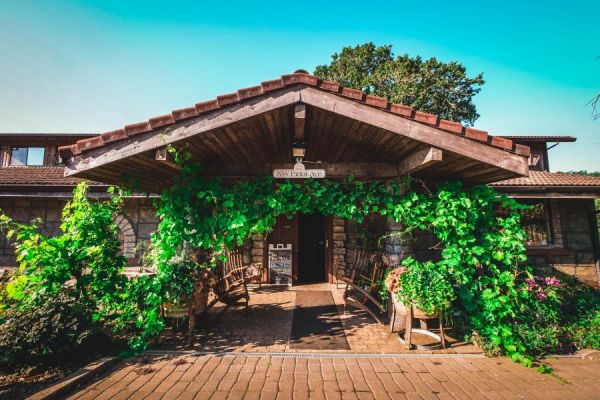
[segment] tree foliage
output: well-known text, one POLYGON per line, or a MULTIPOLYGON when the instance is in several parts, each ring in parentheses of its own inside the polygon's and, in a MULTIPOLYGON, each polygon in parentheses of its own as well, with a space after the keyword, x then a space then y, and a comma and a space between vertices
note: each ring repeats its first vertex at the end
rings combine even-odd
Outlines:
POLYGON ((340 53, 334 53, 330 64, 317 66, 314 72, 316 76, 338 82, 343 86, 364 90, 365 92, 386 98, 393 102, 409 105, 420 111, 436 114, 442 118, 461 122, 471 126, 479 116, 473 103, 473 96, 479 93, 484 82, 482 73, 469 78, 464 66, 457 62, 443 62, 433 58, 423 60, 420 56, 412 57, 406 54, 398 56, 393 54, 391 45, 377 46, 370 42, 353 47, 344 47, 340 53))

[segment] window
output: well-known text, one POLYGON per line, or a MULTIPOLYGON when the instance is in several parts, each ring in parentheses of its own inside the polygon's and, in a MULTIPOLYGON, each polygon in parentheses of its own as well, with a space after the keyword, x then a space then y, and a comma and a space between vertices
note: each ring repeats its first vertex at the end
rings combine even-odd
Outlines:
MULTIPOLYGON (((529 199, 518 199, 519 203, 529 206, 528 209, 518 211, 521 217, 521 223, 527 235, 526 246, 531 247, 544 247, 552 245, 551 225, 549 215, 549 210, 547 202, 543 200, 529 199)), ((499 216, 506 217, 509 213, 504 209, 498 209, 499 216)))
POLYGON ((44 163, 44 157, 45 149, 42 147, 13 147, 11 153, 11 160, 10 165, 13 166, 42 166, 44 163))
POLYGON ((519 200, 521 203, 529 205, 530 208, 520 211, 521 217, 521 222, 526 232, 527 236, 526 245, 532 247, 543 247, 551 244, 551 239, 547 203, 543 200, 519 200))

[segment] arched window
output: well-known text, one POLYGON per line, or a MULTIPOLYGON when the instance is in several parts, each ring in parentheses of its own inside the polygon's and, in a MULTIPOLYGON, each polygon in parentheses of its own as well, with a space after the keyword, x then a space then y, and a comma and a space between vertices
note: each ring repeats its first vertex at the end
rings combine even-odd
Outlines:
POLYGON ((118 229, 118 238, 121 245, 122 254, 127 258, 134 258, 135 256, 136 236, 134 228, 126 217, 122 215, 118 215, 115 219, 115 223, 118 229))

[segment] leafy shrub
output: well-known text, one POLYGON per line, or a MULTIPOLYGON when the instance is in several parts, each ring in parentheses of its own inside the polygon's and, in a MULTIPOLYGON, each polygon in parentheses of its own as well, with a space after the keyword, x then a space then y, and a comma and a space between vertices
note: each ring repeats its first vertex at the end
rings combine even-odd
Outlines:
POLYGON ((561 318, 560 322, 563 329, 563 344, 569 347, 564 350, 575 350, 583 348, 588 348, 600 350, 600 292, 585 285, 568 276, 561 277, 562 284, 559 289, 559 295, 562 300, 560 312, 561 318))
POLYGON ((443 312, 449 308, 455 298, 454 290, 451 284, 450 277, 441 269, 431 262, 420 262, 410 257, 403 261, 403 266, 407 268, 405 272, 399 275, 398 292, 398 298, 408 306, 412 304, 429 314, 443 312))
POLYGON ((0 228, 7 238, 14 238, 19 269, 0 292, 0 364, 6 367, 29 363, 53 355, 66 353, 78 346, 93 332, 98 332, 105 322, 110 322, 118 314, 127 297, 126 290, 128 283, 123 271, 126 261, 120 254, 120 245, 113 216, 120 211, 122 200, 109 188, 110 197, 106 200, 94 200, 87 197, 88 186, 83 182, 74 189, 73 197, 63 209, 59 235, 49 237, 40 233, 38 220, 29 225, 17 223, 4 214, 0 216, 0 228))
POLYGON ((82 341, 96 331, 95 326, 91 319, 89 310, 79 303, 73 302, 69 295, 62 291, 54 295, 46 298, 36 306, 12 307, 5 310, 0 328, 0 367, 6 369, 21 365, 29 364, 45 360, 52 356, 58 356, 63 355, 82 343, 82 341))

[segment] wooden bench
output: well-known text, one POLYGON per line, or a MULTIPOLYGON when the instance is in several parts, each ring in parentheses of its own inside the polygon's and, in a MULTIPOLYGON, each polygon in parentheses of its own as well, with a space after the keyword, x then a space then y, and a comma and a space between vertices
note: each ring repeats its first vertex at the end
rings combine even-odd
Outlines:
POLYGON ((362 250, 356 250, 354 256, 354 261, 350 271, 350 276, 338 278, 346 285, 344 292, 344 313, 349 305, 367 312, 379 323, 385 324, 387 320, 387 315, 385 311, 385 305, 376 298, 380 282, 384 279, 385 268, 381 262, 371 262, 372 253, 362 250))

